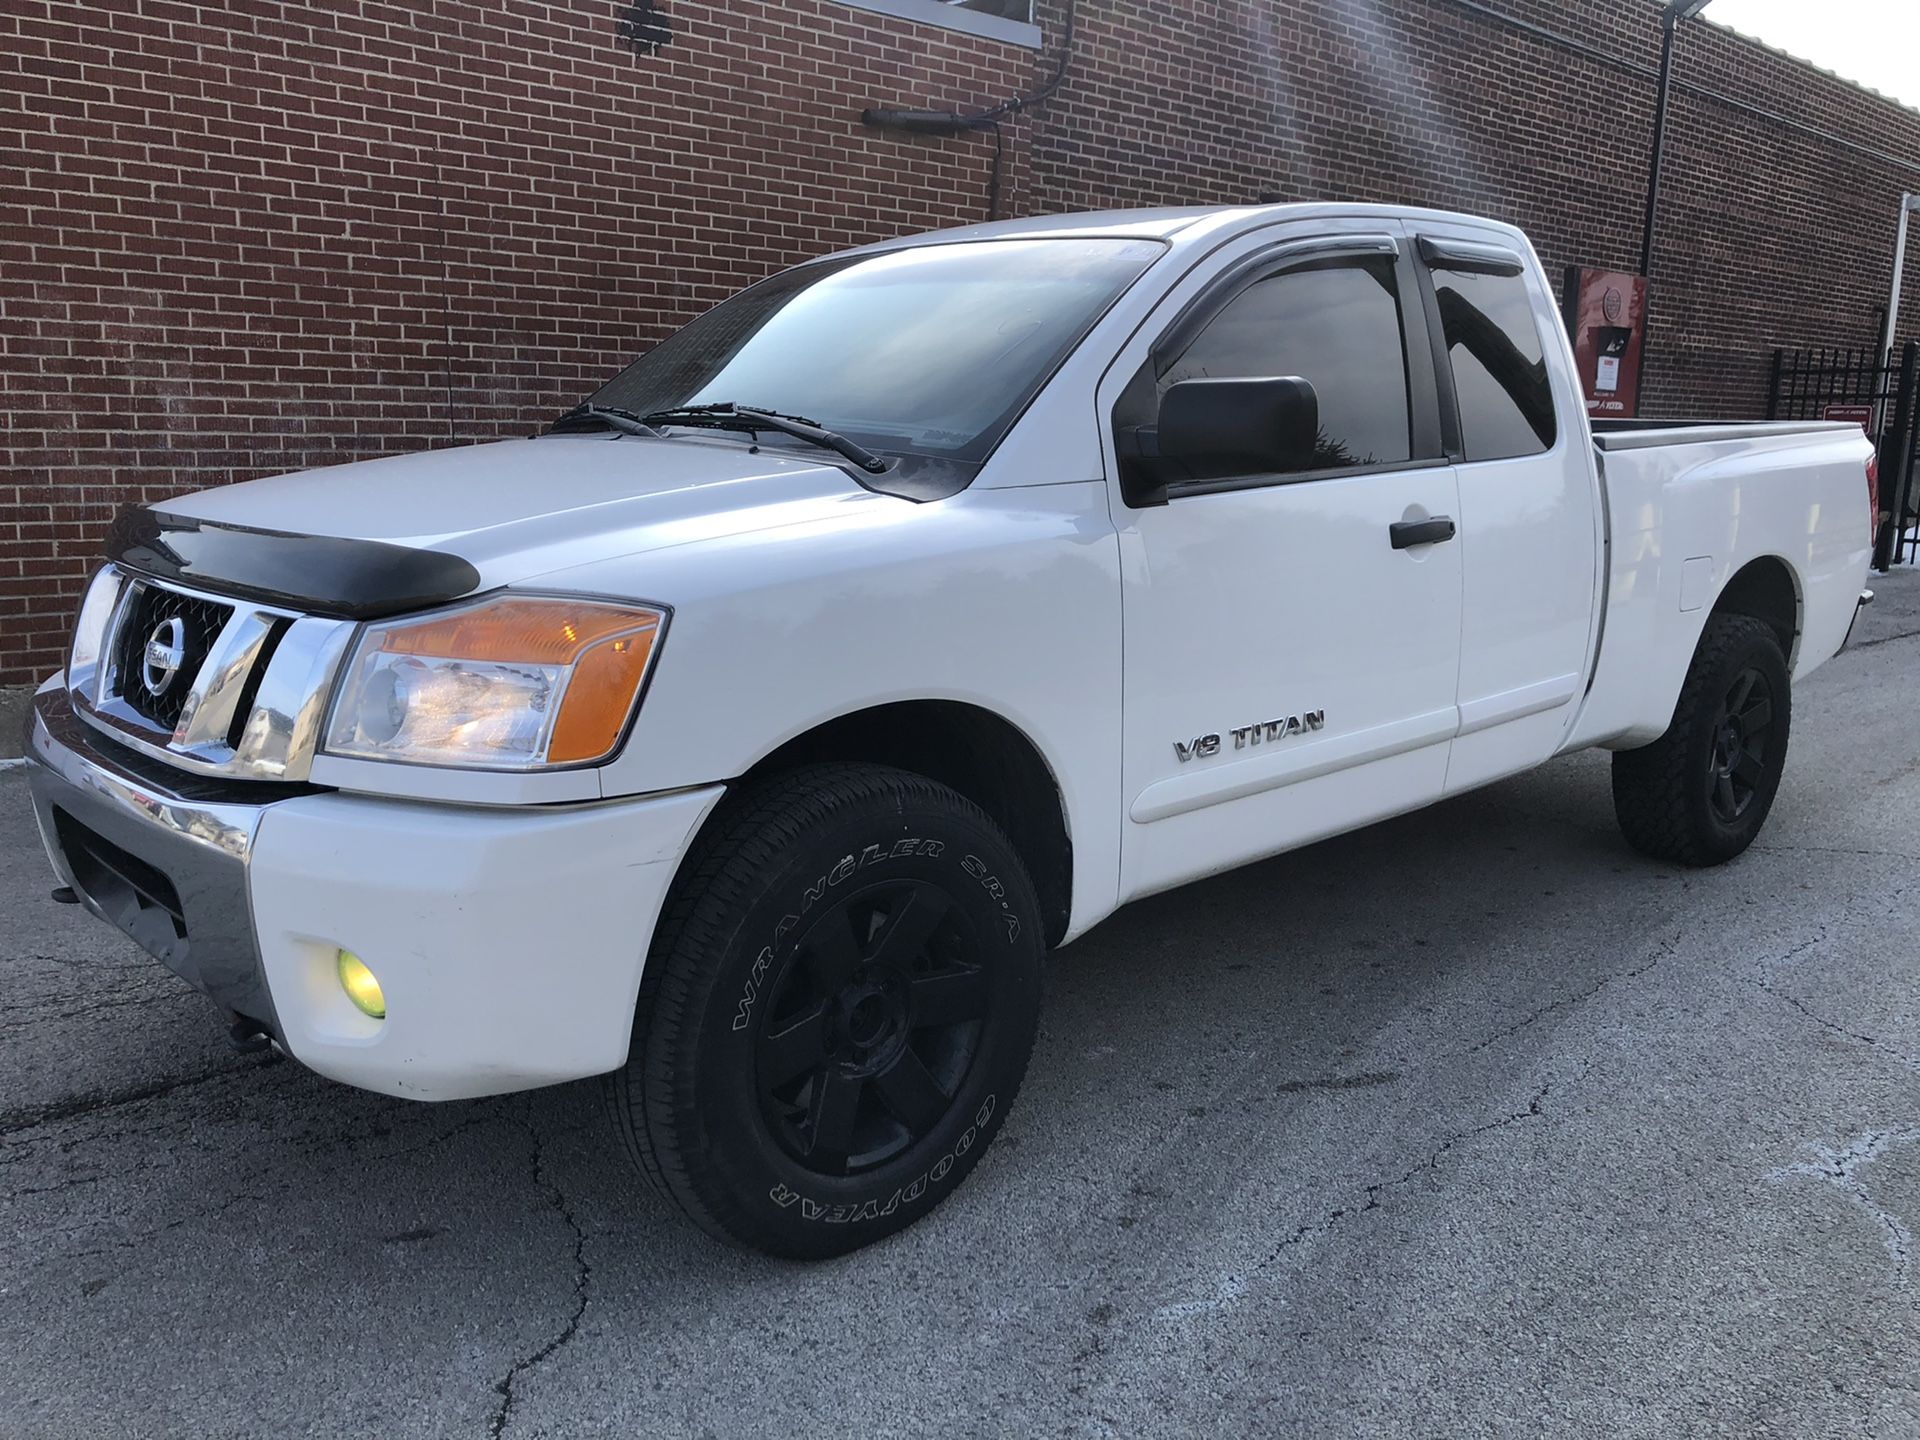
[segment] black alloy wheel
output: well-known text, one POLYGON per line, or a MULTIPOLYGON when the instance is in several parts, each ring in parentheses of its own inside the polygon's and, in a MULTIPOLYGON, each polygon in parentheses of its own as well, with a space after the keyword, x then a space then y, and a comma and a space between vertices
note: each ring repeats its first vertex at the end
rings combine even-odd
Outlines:
POLYGON ((756 1037, 755 1056, 763 1114, 783 1149, 814 1174, 845 1177, 883 1164, 932 1132, 948 1114, 973 1062, 988 999, 985 976, 965 958, 978 950, 967 919, 939 887, 922 881, 904 880, 868 886, 823 912, 805 931, 772 984, 756 1037))
POLYGON ((1713 746, 1711 754, 1710 803, 1714 814, 1724 825, 1733 826, 1748 812, 1765 780, 1767 751, 1773 720, 1772 689, 1763 673, 1750 665, 1739 672, 1721 700, 1713 725, 1713 746))

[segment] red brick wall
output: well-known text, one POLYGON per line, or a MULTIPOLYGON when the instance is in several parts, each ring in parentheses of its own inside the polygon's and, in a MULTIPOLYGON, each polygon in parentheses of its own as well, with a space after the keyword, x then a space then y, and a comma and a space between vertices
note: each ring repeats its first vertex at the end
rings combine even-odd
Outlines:
POLYGON ((817 0, 666 1, 670 38, 655 56, 619 44, 620 4, 444 1, 98 5, 12 0, 0 11, 0 682, 28 680, 59 665, 74 592, 119 505, 251 476, 529 428, 688 316, 776 268, 840 246, 982 217, 988 142, 902 141, 862 129, 859 108, 900 98, 952 106, 1003 92, 1032 73, 1032 53, 817 0))
MULTIPOLYGON (((1083 63, 1034 136, 1033 189, 1054 208, 1200 203, 1272 193, 1287 199, 1369 200, 1428 205, 1490 215, 1526 228, 1556 282, 1568 263, 1638 270, 1660 38, 1658 6, 1638 0, 1486 0, 1486 6, 1604 53, 1595 59, 1448 0, 1319 0, 1283 5, 1227 0, 1082 0, 1083 63)), ((1646 414, 1757 417, 1765 412, 1768 353, 1778 344, 1877 345, 1901 190, 1920 191, 1920 115, 1719 28, 1696 21, 1680 31, 1654 272, 1646 414), (1704 89, 1894 157, 1880 161, 1701 94, 1704 89)), ((1905 334, 1920 337, 1920 233, 1910 256, 1905 334)))
MULTIPOLYGON (((527 429, 697 309, 779 266, 834 247, 983 216, 991 142, 901 139, 861 129, 864 104, 980 105, 1031 84, 1033 53, 816 0, 659 0, 671 33, 656 55, 620 43, 624 4, 527 0, 98 5, 12 0, 0 14, 0 684, 57 667, 75 588, 118 505, 263 473, 527 429)), ((1259 194, 1435 203, 1494 214, 1527 226, 1548 261, 1635 266, 1652 83, 1437 0, 1080 0, 1080 41, 1068 83, 1050 107, 1011 126, 1007 205, 1014 213, 1101 205, 1244 200, 1259 194)), ((1708 86, 1920 166, 1920 117, 1701 24, 1684 32, 1656 293, 1649 403, 1656 410, 1755 415, 1764 403, 1764 355, 1774 344, 1867 342, 1886 286, 1894 202, 1920 175, 1700 96, 1708 86)), ((1655 9, 1629 0, 1492 0, 1496 8, 1557 29, 1644 70, 1658 57, 1655 9)), ((1920 325, 1920 244, 1911 314, 1920 325)))

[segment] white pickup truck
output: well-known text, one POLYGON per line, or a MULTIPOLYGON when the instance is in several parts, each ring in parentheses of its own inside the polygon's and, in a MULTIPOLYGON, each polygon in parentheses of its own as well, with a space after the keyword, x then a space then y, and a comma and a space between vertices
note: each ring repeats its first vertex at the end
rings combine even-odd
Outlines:
POLYGON ((1842 647, 1862 598, 1875 502, 1868 442, 1846 424, 1589 427, 1547 283, 1524 236, 1488 220, 1406 209, 1323 205, 1058 216, 909 237, 781 272, 688 324, 538 436, 251 482, 127 512, 80 608, 68 667, 35 695, 27 740, 36 813, 62 889, 215 999, 242 1045, 272 1045, 336 1080, 423 1101, 480 1096, 603 1074, 617 1127, 648 1177, 696 1222, 731 1241, 794 1257, 841 1253, 909 1224, 953 1191, 1006 1119, 1034 1043, 1042 957, 1134 899, 1455 795, 1585 746, 1608 746, 1625 838, 1654 858, 1699 866, 1737 856, 1763 824, 1786 761, 1790 687, 1842 647))

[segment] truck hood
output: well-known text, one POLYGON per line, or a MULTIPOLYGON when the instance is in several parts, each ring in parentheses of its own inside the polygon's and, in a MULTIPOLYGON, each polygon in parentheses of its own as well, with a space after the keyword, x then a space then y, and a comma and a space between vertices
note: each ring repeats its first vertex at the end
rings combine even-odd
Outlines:
POLYGON ((844 516, 852 507, 899 506, 913 503, 869 492, 839 467, 781 448, 753 452, 741 440, 588 434, 502 442, 437 450, 278 476, 195 493, 156 506, 166 516, 248 531, 366 541, 459 557, 478 573, 477 590, 516 583, 553 570, 680 544, 844 516))

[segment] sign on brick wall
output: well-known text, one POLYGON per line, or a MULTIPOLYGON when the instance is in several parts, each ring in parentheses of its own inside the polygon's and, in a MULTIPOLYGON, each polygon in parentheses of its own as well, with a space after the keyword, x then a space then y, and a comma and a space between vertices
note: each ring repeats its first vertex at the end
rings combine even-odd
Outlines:
POLYGON ((1588 414, 1595 419, 1632 419, 1637 413, 1638 378, 1644 341, 1646 281, 1642 276, 1583 267, 1568 267, 1565 299, 1566 319, 1588 414))

